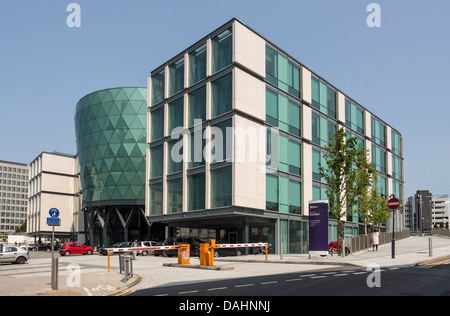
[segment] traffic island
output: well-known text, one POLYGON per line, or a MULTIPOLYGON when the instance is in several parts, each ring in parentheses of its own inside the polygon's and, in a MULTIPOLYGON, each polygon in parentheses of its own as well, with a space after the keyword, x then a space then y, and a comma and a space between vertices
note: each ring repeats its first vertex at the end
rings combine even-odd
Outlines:
POLYGON ((198 264, 188 264, 170 263, 163 263, 163 266, 168 267, 173 267, 188 268, 199 269, 210 270, 221 271, 234 270, 234 267, 228 266, 206 266, 198 264))

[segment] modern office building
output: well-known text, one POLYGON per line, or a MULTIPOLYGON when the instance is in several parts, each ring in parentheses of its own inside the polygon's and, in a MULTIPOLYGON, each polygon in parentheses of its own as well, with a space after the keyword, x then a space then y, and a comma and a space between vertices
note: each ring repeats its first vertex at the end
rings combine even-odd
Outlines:
MULTIPOLYGON (((214 238, 231 242, 263 241, 273 243, 276 253, 283 242, 285 253, 303 253, 308 251, 308 201, 326 199, 325 186, 318 172, 318 162, 323 161, 324 147, 337 128, 345 128, 349 135, 357 136, 360 145, 367 148, 379 175, 378 190, 384 197, 393 194, 404 202, 403 141, 400 133, 394 128, 271 42, 238 20, 232 19, 152 71, 148 79, 148 108, 147 138, 146 211, 150 222, 166 225, 166 236, 181 235, 203 238, 214 238)), ((358 235, 359 218, 357 214, 348 212, 344 231, 347 236, 358 235)), ((336 224, 330 221, 330 236, 335 236, 336 224)))
POLYGON ((50 209, 55 208, 59 210, 60 225, 54 227, 55 233, 55 239, 63 241, 74 241, 85 242, 84 225, 84 216, 80 213, 81 207, 81 188, 79 176, 79 167, 76 155, 57 152, 43 152, 29 164, 30 173, 29 190, 29 209, 27 219, 27 232, 30 237, 34 237, 37 243, 45 238, 50 241, 53 227, 46 224, 50 209))
POLYGON ((80 166, 80 176, 83 192, 82 209, 86 217, 88 240, 91 245, 111 245, 116 242, 138 239, 145 240, 149 239, 150 226, 144 213, 145 207, 145 163, 146 147, 147 95, 147 89, 136 87, 121 87, 93 92, 80 99, 76 107, 75 122, 78 158, 80 166))
POLYGON ((13 234, 26 220, 28 208, 28 195, 29 169, 27 164, 5 161, 0 160, 0 235, 4 235, 13 234))

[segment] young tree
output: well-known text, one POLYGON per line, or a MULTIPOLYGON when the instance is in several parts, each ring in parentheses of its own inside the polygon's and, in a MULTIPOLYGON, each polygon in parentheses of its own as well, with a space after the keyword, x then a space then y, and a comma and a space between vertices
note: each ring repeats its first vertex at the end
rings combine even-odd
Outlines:
POLYGON ((367 152, 365 148, 357 148, 357 141, 356 137, 351 137, 346 139, 347 135, 343 128, 340 128, 330 137, 328 145, 324 147, 327 153, 323 155, 326 163, 324 167, 320 162, 319 165, 319 171, 321 176, 327 184, 326 192, 329 200, 329 211, 331 219, 336 219, 338 224, 337 235, 338 245, 343 235, 343 224, 342 220, 346 213, 346 208, 350 209, 357 204, 357 197, 363 195, 363 192, 370 186, 373 172, 369 170, 371 165, 367 160, 367 152))

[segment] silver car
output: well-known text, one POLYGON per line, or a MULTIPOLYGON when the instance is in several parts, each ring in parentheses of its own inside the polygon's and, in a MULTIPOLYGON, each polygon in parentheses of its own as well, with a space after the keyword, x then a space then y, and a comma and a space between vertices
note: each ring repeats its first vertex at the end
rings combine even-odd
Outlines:
POLYGON ((0 245, 0 264, 7 263, 14 263, 23 264, 29 260, 29 251, 24 249, 20 247, 12 246, 6 246, 0 245))

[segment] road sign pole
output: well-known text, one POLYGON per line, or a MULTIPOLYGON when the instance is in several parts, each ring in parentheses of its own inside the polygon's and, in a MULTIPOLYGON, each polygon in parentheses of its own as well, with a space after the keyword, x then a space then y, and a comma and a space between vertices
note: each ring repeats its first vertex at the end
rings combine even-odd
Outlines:
POLYGON ((393 218, 392 239, 392 244, 391 248, 392 252, 392 259, 395 259, 395 217, 396 213, 395 212, 400 205, 400 200, 399 200, 392 194, 390 199, 388 201, 387 206, 392 210, 393 214, 393 218))
POLYGON ((392 235, 393 233, 392 238, 392 259, 395 259, 395 210, 393 210, 393 226, 392 235))

